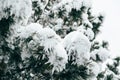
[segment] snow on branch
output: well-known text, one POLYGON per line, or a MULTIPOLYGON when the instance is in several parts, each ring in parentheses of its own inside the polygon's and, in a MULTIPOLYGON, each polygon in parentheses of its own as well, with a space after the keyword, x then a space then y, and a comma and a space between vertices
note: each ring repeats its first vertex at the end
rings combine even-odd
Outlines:
POLYGON ((75 60, 75 64, 80 65, 84 65, 87 61, 88 59, 89 61, 90 55, 89 53, 91 45, 89 40, 83 33, 76 31, 74 31, 70 33, 64 38, 63 43, 64 46, 67 52, 69 59, 70 60, 71 55, 73 58, 71 59, 75 60))
POLYGON ((14 21, 18 21, 17 22, 22 19, 22 20, 27 19, 31 16, 32 8, 32 4, 31 0, 0 0, 0 21, 2 18, 6 18, 6 20, 9 16, 13 17, 14 21))

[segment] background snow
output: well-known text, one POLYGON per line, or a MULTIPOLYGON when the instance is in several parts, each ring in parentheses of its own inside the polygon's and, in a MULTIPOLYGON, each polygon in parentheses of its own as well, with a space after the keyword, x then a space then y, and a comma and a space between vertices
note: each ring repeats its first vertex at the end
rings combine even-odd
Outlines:
POLYGON ((109 46, 110 52, 112 55, 112 57, 114 57, 118 55, 120 56, 120 47, 119 49, 120 41, 120 36, 119 38, 120 30, 119 32, 120 28, 120 21, 119 23, 120 19, 120 7, 119 3, 120 5, 120 0, 93 0, 93 8, 92 6, 93 10, 93 13, 97 13, 96 14, 100 12, 104 12, 105 14, 105 20, 103 24, 103 28, 102 26, 101 29, 102 33, 99 35, 98 36, 96 39, 99 41, 103 40, 107 40, 108 41, 110 45, 109 46))

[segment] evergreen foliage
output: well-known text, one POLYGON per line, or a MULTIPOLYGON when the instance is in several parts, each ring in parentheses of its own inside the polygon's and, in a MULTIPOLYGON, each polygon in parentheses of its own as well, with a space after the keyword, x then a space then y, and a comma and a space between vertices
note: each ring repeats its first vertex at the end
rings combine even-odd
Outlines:
POLYGON ((32 0, 32 2, 27 0, 12 0, 11 2, 8 0, 2 0, 3 6, 0 2, 0 14, 3 13, 0 17, 0 80, 102 80, 120 80, 120 72, 118 69, 120 66, 120 58, 118 57, 111 61, 115 62, 112 64, 107 64, 106 69, 102 70, 101 68, 104 62, 110 58, 108 47, 108 43, 104 40, 101 44, 95 40, 99 32, 105 16, 101 15, 96 16, 92 14, 90 0, 32 0))

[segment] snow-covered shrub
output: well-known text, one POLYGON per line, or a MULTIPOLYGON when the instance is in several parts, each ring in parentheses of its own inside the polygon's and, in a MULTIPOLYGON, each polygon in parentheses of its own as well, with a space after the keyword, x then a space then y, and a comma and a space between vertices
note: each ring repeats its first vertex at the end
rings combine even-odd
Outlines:
POLYGON ((75 32, 72 32, 65 36, 64 40, 63 41, 64 48, 66 49, 69 59, 70 60, 76 61, 72 64, 83 65, 89 60, 90 56, 89 51, 90 51, 90 47, 91 45, 88 39, 83 33, 77 31, 73 31, 75 32))
POLYGON ((65 50, 61 44, 59 43, 61 43, 61 39, 52 29, 48 28, 43 28, 43 32, 42 30, 38 35, 40 41, 39 41, 41 46, 45 47, 44 48, 44 52, 45 50, 46 54, 49 58, 49 62, 53 65, 55 70, 58 71, 60 71, 65 68, 65 64, 67 63, 67 55, 65 50))
POLYGON ((48 59, 48 63, 51 63, 53 66, 53 71, 56 70, 56 71, 60 71, 65 68, 65 64, 67 63, 67 55, 65 50, 61 44, 59 43, 61 43, 61 39, 52 29, 48 28, 42 28, 42 26, 36 23, 33 23, 27 26, 21 27, 20 29, 16 30, 16 36, 13 38, 19 37, 19 38, 21 41, 19 45, 22 49, 22 53, 21 56, 23 60, 27 57, 28 58, 33 55, 35 55, 38 50, 39 52, 39 48, 43 47, 43 52, 46 52, 42 54, 47 56, 49 60, 48 59))

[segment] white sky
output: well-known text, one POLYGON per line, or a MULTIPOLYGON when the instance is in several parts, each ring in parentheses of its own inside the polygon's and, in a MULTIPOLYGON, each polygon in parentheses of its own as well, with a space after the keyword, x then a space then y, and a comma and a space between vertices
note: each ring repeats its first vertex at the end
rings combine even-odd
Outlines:
POLYGON ((113 56, 118 55, 120 55, 120 0, 93 0, 93 11, 98 12, 104 12, 105 14, 105 18, 103 26, 101 29, 101 32, 103 32, 99 35, 98 35, 97 39, 101 41, 102 40, 107 40, 109 43, 109 48, 112 55, 113 53, 113 56))

